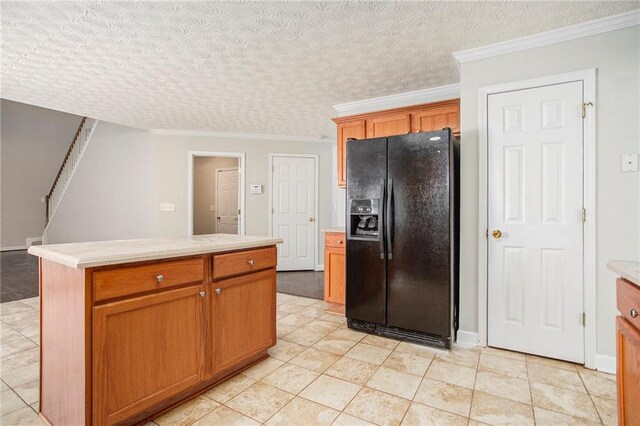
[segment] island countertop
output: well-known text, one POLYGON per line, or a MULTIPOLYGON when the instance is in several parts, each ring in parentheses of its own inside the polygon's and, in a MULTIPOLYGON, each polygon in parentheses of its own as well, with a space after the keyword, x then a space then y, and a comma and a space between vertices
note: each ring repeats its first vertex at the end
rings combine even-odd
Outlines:
POLYGON ((623 278, 639 287, 640 287, 640 261, 630 261, 612 260, 607 263, 607 268, 616 273, 623 278))
POLYGON ((268 246, 283 243, 282 239, 271 237, 243 236, 228 234, 211 234, 189 237, 161 238, 105 241, 31 246, 28 251, 31 254, 70 267, 78 269, 135 262, 179 257, 202 254, 247 249, 268 246))

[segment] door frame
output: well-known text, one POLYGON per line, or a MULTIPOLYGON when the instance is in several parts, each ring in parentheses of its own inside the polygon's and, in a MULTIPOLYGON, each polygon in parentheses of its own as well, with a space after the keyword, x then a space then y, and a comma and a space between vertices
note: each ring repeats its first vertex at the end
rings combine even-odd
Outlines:
POLYGON ((483 87, 479 89, 478 109, 479 115, 479 192, 478 205, 479 209, 478 246, 478 346, 487 346, 488 322, 488 148, 488 95, 579 81, 583 81, 583 102, 593 102, 594 107, 588 109, 583 122, 583 206, 586 210, 586 219, 583 225, 583 275, 584 297, 583 303, 586 319, 584 329, 584 351, 585 367, 595 368, 596 346, 596 296, 597 292, 596 281, 597 268, 596 251, 596 113, 596 68, 585 70, 483 87))
MULTIPOLYGON (((215 169, 216 177, 216 183, 214 189, 214 200, 216 208, 216 218, 217 216, 219 202, 218 204, 218 173, 221 171, 228 171, 237 170, 238 172, 238 178, 239 176, 239 169, 240 168, 237 167, 233 168, 217 168, 215 169)), ((216 219, 214 222, 214 229, 217 234, 218 231, 218 223, 216 219)), ((238 190, 238 207, 240 207, 240 193, 238 190)), ((240 182, 239 179, 238 182, 240 182)), ((240 227, 237 228, 240 229, 240 227)))
POLYGON ((314 225, 313 251, 314 265, 314 271, 324 271, 324 265, 320 263, 318 258, 319 254, 318 246, 319 242, 319 154, 279 153, 269 153, 268 174, 269 174, 268 185, 268 232, 270 236, 273 236, 273 185, 274 158, 278 157, 301 158, 312 158, 314 161, 314 211, 315 218, 314 225))
POLYGON ((194 177, 194 165, 195 157, 217 157, 238 158, 239 188, 239 195, 240 211, 239 218, 240 222, 239 231, 239 235, 245 235, 245 213, 246 209, 245 204, 245 166, 246 154, 243 152, 226 152, 204 151, 188 151, 187 195, 188 197, 187 204, 187 236, 193 236, 193 195, 194 187, 193 183, 194 177))

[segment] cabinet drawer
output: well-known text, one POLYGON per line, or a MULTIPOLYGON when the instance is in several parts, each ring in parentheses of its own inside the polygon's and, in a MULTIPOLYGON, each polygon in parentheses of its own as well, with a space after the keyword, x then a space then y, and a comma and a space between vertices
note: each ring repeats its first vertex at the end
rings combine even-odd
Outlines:
POLYGON ((344 249, 346 245, 346 233, 326 233, 325 238, 325 247, 337 248, 344 249))
POLYGON ((276 266, 277 256, 275 247, 264 248, 266 249, 251 250, 213 256, 213 279, 217 279, 229 276, 238 275, 269 268, 276 266))
POLYGON ((204 278, 204 262, 203 258, 191 259, 156 263, 147 265, 126 267, 109 270, 93 272, 94 301, 95 302, 157 290, 170 288, 189 283, 202 282, 204 278))
POLYGON ((623 317, 629 321, 636 329, 640 330, 640 288, 621 278, 617 278, 617 308, 623 317))

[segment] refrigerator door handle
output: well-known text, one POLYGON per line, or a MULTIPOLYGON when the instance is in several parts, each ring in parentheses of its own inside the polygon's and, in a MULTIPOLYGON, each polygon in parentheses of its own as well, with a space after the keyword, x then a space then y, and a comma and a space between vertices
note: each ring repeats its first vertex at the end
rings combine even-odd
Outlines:
POLYGON ((385 231, 387 243, 387 248, 388 252, 387 256, 388 260, 392 260, 393 256, 392 254, 393 250, 392 241, 392 233, 394 216, 393 211, 393 184, 392 179, 388 179, 388 185, 386 201, 386 210, 384 215, 386 220, 385 222, 386 226, 386 231, 385 231))
POLYGON ((384 241, 384 230, 385 216, 384 212, 385 192, 385 184, 384 180, 381 180, 381 190, 379 200, 379 213, 381 217, 378 223, 379 237, 380 259, 383 260, 385 259, 384 241))

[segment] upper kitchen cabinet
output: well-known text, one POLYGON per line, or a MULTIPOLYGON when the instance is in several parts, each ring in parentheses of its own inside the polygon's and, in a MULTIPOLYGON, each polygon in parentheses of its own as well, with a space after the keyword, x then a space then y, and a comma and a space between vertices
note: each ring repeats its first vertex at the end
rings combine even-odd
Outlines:
POLYGON ((346 141, 351 138, 360 139, 398 135, 413 132, 440 130, 449 126, 455 135, 459 137, 460 127, 460 121, 459 117, 460 103, 459 99, 453 99, 444 101, 355 115, 336 118, 332 120, 337 124, 337 172, 338 186, 346 187, 346 141))
POLYGON ((459 101, 455 101, 448 105, 444 105, 441 107, 434 107, 426 110, 415 112, 411 114, 412 120, 412 132, 423 132, 437 130, 442 130, 443 128, 450 127, 455 135, 458 136, 460 131, 459 126, 459 101))
POLYGON ((340 122, 337 124, 338 128, 337 147, 337 163, 338 185, 342 187, 346 186, 346 146, 347 140, 351 138, 356 139, 361 139, 365 138, 366 130, 365 120, 361 119, 356 119, 356 120, 340 122))
POLYGON ((411 132, 411 114, 404 113, 402 114, 392 114, 371 118, 366 120, 366 138, 383 137, 404 134, 411 132))

